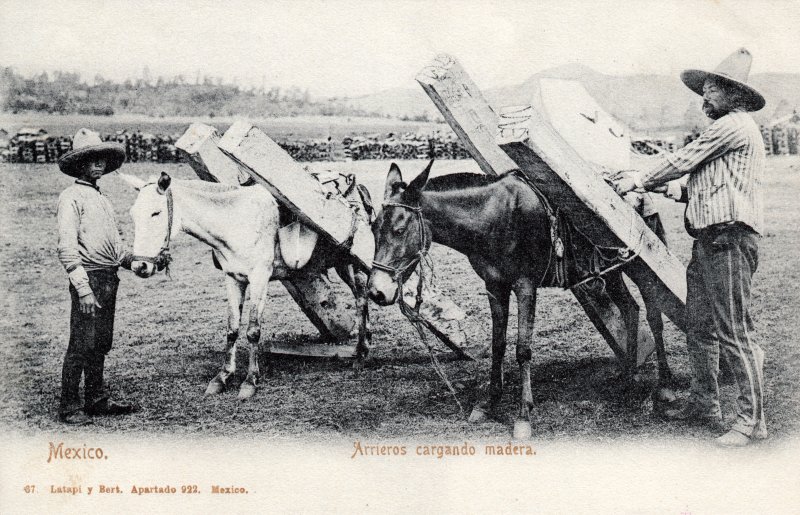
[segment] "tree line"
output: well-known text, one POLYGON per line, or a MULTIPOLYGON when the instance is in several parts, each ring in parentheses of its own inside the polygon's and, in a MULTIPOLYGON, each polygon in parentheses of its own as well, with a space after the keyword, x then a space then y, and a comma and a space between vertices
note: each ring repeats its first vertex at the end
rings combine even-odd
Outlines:
POLYGON ((200 116, 204 117, 244 115, 277 116, 317 115, 330 116, 383 116, 349 106, 343 99, 313 99, 308 90, 297 87, 241 87, 237 84, 226 83, 223 78, 197 75, 192 83, 181 74, 170 78, 158 77, 152 80, 146 66, 141 77, 120 82, 108 80, 98 73, 90 83, 78 73, 58 71, 25 77, 18 73, 11 67, 0 67, 0 109, 6 112, 34 111, 61 114, 77 114, 110 115, 121 113, 134 113, 158 117, 173 116, 200 116))

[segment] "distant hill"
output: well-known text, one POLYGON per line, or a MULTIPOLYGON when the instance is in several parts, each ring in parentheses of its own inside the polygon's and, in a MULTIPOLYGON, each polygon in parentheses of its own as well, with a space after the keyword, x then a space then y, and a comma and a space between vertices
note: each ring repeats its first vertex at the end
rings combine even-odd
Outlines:
MULTIPOLYGON (((482 90, 490 103, 495 109, 503 106, 528 103, 541 78, 555 78, 577 80, 613 115, 637 131, 647 131, 688 130, 695 126, 703 126, 708 122, 699 109, 700 102, 699 97, 686 88, 678 77, 650 74, 615 76, 603 74, 583 65, 570 64, 546 70, 533 75, 521 84, 482 90)), ((421 88, 397 88, 370 95, 338 100, 351 108, 393 116, 441 118, 438 111, 421 88)), ((787 110, 800 105, 800 74, 765 73, 753 75, 751 83, 765 95, 768 105, 754 116, 761 124, 773 119, 776 109, 787 110)))
POLYGON ((424 117, 435 118, 439 113, 421 88, 414 89, 408 88, 393 88, 372 94, 355 97, 335 99, 337 102, 352 109, 396 117, 424 117))

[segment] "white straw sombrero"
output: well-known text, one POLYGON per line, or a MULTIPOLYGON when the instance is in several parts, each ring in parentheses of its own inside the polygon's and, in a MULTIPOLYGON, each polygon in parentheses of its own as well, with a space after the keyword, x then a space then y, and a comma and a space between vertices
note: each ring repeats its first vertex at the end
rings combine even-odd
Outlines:
POLYGON ((125 160, 126 155, 125 148, 122 144, 102 141, 98 133, 82 127, 74 136, 72 150, 63 155, 58 161, 59 168, 63 173, 75 177, 80 175, 80 165, 84 160, 101 157, 105 158, 107 162, 105 173, 111 172, 119 168, 125 160))
POLYGON ((765 104, 765 100, 761 93, 747 83, 752 61, 752 56, 746 48, 741 48, 728 57, 712 72, 694 69, 685 70, 681 74, 681 78, 685 85, 699 95, 703 96, 703 86, 708 77, 717 77, 728 81, 747 93, 744 107, 749 111, 757 111, 763 108, 765 104))

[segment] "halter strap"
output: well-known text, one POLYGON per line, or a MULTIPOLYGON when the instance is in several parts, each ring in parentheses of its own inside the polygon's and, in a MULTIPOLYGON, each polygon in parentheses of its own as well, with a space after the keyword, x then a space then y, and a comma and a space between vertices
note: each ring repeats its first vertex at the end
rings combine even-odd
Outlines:
POLYGON ((164 266, 169 273, 168 265, 171 260, 169 249, 173 224, 174 213, 172 188, 167 188, 165 193, 167 198, 168 224, 167 231, 164 241, 157 255, 153 257, 136 255, 132 256, 132 261, 141 261, 156 264, 159 262, 164 262, 164 266))
POLYGON ((395 282, 403 282, 403 277, 409 270, 413 270, 421 261, 427 253, 430 245, 430 238, 427 234, 421 207, 419 206, 412 206, 397 202, 384 202, 382 207, 398 207, 406 209, 415 213, 420 227, 420 248, 414 257, 406 264, 402 266, 392 266, 388 264, 376 261, 373 261, 372 268, 389 273, 395 282))

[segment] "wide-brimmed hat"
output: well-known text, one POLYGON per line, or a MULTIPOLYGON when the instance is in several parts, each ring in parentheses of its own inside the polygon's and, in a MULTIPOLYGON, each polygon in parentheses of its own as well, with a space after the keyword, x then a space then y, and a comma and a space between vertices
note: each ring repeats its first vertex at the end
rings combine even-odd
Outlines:
POLYGON ((75 177, 81 174, 80 164, 88 159, 106 158, 106 168, 104 173, 108 173, 118 169, 124 161, 126 156, 125 147, 119 143, 109 142, 103 142, 98 133, 82 127, 75 135, 72 141, 73 145, 72 150, 63 155, 58 161, 59 168, 63 173, 75 177))
POLYGON ((757 111, 763 108, 765 104, 765 100, 761 93, 747 83, 752 61, 752 57, 749 51, 744 48, 741 48, 728 57, 712 72, 694 69, 685 70, 681 74, 681 78, 685 85, 702 97, 704 82, 710 77, 720 78, 733 84, 746 93, 744 108, 750 111, 757 111))

